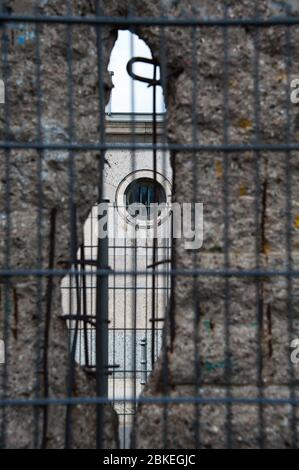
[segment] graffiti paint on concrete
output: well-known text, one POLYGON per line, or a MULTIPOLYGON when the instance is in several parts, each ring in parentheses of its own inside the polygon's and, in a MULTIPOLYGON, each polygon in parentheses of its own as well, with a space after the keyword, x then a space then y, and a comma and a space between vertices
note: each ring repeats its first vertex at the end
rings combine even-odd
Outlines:
POLYGON ((24 32, 18 35, 18 43, 19 45, 23 45, 28 41, 33 41, 35 38, 35 32, 33 31, 24 31, 24 32))
POLYGON ((33 30, 31 25, 29 25, 12 23, 7 25, 6 26, 7 31, 6 36, 7 40, 13 45, 17 45, 21 46, 24 45, 29 42, 33 42, 36 38, 36 33, 34 29, 33 30))

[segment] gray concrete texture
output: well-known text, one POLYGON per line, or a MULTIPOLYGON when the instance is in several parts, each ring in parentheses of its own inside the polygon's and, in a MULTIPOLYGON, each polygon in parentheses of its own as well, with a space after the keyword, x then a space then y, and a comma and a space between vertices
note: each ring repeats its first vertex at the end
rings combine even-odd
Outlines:
MULTIPOLYGON (((192 143, 195 137, 199 143, 224 143, 224 38, 222 28, 199 28, 195 34, 191 28, 166 27, 162 34, 158 27, 138 27, 135 32, 149 45, 155 57, 167 60, 167 128, 169 142, 192 143), (192 54, 192 33, 196 41, 192 54)), ((255 268, 255 237, 258 230, 262 233, 260 267, 282 269, 286 268, 286 224, 289 216, 292 234, 293 264, 298 267, 298 201, 295 189, 299 175, 296 151, 290 156, 293 187, 291 215, 286 210, 286 155, 272 152, 255 154, 249 152, 228 155, 228 178, 230 267, 234 269, 255 268), (256 162, 258 162, 261 190, 256 202, 256 162), (256 203, 260 214, 259 221, 254 219, 256 203)), ((231 143, 251 143, 258 135, 264 143, 286 143, 288 127, 285 112, 287 101, 286 32, 284 27, 270 27, 261 30, 257 39, 254 27, 228 29, 229 60, 227 81, 229 98, 227 140, 231 143), (256 129, 254 99, 255 40, 259 42, 260 126, 256 129)), ((172 328, 167 350, 169 396, 218 396, 225 393, 224 353, 225 331, 224 325, 226 284, 222 278, 199 278, 194 285, 190 277, 178 276, 175 282, 171 312, 172 328), (201 372, 200 385, 195 379, 196 368, 201 372), (195 359, 195 345, 199 351, 199 360, 195 359)), ((229 313, 231 337, 231 392, 233 396, 255 397, 257 392, 257 345, 256 308, 259 300, 261 315, 262 376, 267 397, 288 397, 289 369, 288 298, 285 278, 261 279, 258 288, 252 279, 229 279, 229 313)), ((56 266, 61 267, 69 251, 68 196, 68 157, 60 152, 46 154, 43 160, 43 257, 40 264, 36 253, 37 233, 29 229, 36 224, 40 199, 37 188, 38 156, 33 152, 11 152, 11 267, 47 267, 50 215, 56 210, 57 223, 56 246, 56 266)), ((174 247, 174 267, 187 269, 224 267, 224 224, 223 187, 225 172, 222 156, 211 153, 196 153, 196 167, 192 154, 178 152, 172 156, 175 181, 174 200, 180 202, 192 201, 195 186, 197 200, 205 204, 205 239, 203 249, 197 253, 187 252, 178 240, 174 247)), ((168 405, 166 415, 159 405, 139 406, 135 425, 135 443, 137 447, 158 447, 182 448, 197 446, 196 425, 199 421, 201 447, 222 447, 226 445, 227 410, 223 406, 209 405, 195 409, 194 405, 168 405)), ((11 312, 9 318, 8 396, 30 396, 35 394, 34 343, 38 329, 43 327, 43 317, 36 304, 39 288, 35 280, 25 279, 11 280, 10 295, 23 300, 17 316, 11 312), (28 365, 21 364, 15 352, 28 357, 28 365)), ((50 141, 68 140, 66 45, 66 32, 63 26, 43 26, 41 33, 43 88, 43 128, 50 141)), ((73 29, 74 59, 74 81, 77 137, 92 141, 98 138, 96 56, 94 31, 84 26, 73 29)), ((36 113, 32 111, 37 96, 35 53, 34 44, 26 43, 25 48, 9 45, 11 117, 11 134, 15 140, 31 140, 36 137, 36 113)), ((51 338, 49 344, 51 384, 50 396, 65 392, 67 331, 58 316, 61 312, 59 293, 56 285, 51 338)), ((76 196, 79 232, 96 198, 98 155, 80 152, 76 159, 76 196)), ((272 407, 267 406, 262 417, 265 447, 292 447, 291 406, 272 407)), ((232 447, 255 447, 259 445, 258 422, 261 418, 255 407, 235 404, 232 408, 232 431, 230 436, 232 447)), ((170 16, 222 16, 224 1, 163 1, 164 13, 170 16)), ((147 0, 103 0, 105 14, 126 16, 129 10, 141 17, 160 15, 159 3, 147 0)), ((7 411, 11 428, 8 445, 32 446, 28 431, 34 418, 25 410, 7 411), (27 422, 18 440, 14 430, 27 422)), ((152 397, 163 394, 163 362, 161 357, 144 393, 152 397)), ((243 0, 229 3, 228 17, 254 16, 254 2, 243 0)), ((298 28, 291 28, 292 77, 296 75, 299 63, 298 28)), ((283 2, 258 1, 260 14, 266 16, 281 13, 283 2)), ((103 27, 105 64, 107 64, 116 32, 103 27)), ((57 426, 49 439, 53 447, 61 445, 62 416, 52 412, 57 426)), ((92 445, 91 432, 74 432, 75 445, 92 445)), ((291 134, 297 139, 297 107, 290 106, 291 134)), ((48 13, 64 14, 65 8, 54 1, 42 8, 48 13)), ((90 392, 85 375, 78 371, 78 391, 90 392)), ((1 193, 7 191, 4 157, 0 163, 1 193)), ((74 11, 88 14, 90 2, 76 1, 74 11)), ((298 312, 294 304, 294 338, 299 336, 298 312)), ((87 409, 82 407, 78 412, 78 427, 87 418, 87 409)), ((114 446, 112 427, 107 422, 107 443, 114 446)), ((1 266, 5 265, 4 235, 1 235, 1 266)), ((290 4, 292 14, 298 14, 298 1, 290 4)), ((297 280, 293 285, 292 298, 296 304, 297 280)), ((5 210, 5 198, 1 196, 1 213, 5 210)), ((109 78, 105 71, 105 82, 109 90, 109 78)), ((45 308, 44 293, 40 303, 45 308)), ((297 411, 295 425, 299 427, 297 411)), ((298 369, 293 372, 298 379, 298 369)))
MULTIPOLYGON (((65 151, 46 152, 40 156, 38 152, 21 150, 5 154, 2 150, 0 162, 0 215, 0 266, 15 269, 49 269, 49 252, 55 248, 54 268, 70 267, 71 249, 70 195, 70 185, 74 184, 74 199, 77 211, 78 243, 80 241, 83 224, 92 206, 97 200, 99 180, 99 154, 86 152, 71 156, 65 151), (7 260, 8 248, 6 234, 8 192, 10 200, 10 256, 7 260), (74 165, 75 178, 71 177, 71 160, 74 165), (8 176, 6 166, 8 159, 10 167, 8 176), (38 220, 41 228, 39 234, 37 228, 38 220), (55 235, 50 243, 51 231, 55 235), (42 242, 38 253, 38 240, 42 242), (42 184, 42 190, 39 185, 39 177, 42 184)), ((2 278, 0 326, 1 338, 6 333, 6 374, 1 375, 1 396, 13 399, 43 397, 62 398, 68 396, 67 388, 69 364, 68 335, 66 323, 61 317, 60 278, 54 279, 51 303, 51 317, 48 341, 45 337, 47 304, 46 294, 50 280, 25 277, 13 277, 8 283, 2 278), (43 367, 46 350, 48 355, 47 368, 43 367), (48 393, 45 386, 45 374, 48 374, 48 393)), ((25 31, 14 25, 7 29, 7 61, 10 69, 5 72, 2 61, 1 76, 8 74, 7 87, 10 118, 5 121, 4 106, 0 111, 1 139, 8 138, 23 142, 29 142, 38 138, 37 106, 38 98, 36 39, 38 33, 31 24, 25 31), (7 136, 6 123, 10 129, 7 136)), ((40 48, 40 65, 42 97, 41 108, 41 129, 45 142, 70 142, 68 99, 67 32, 65 27, 43 25, 39 30, 40 48)), ((73 74, 75 123, 73 138, 94 142, 98 140, 99 116, 99 94, 97 70, 96 36, 94 29, 80 27, 73 30, 73 74)), ((43 408, 10 408, 1 411, 1 424, 5 426, 5 447, 31 448, 40 446, 43 434, 43 408)), ((95 446, 96 411, 94 406, 79 405, 71 408, 71 436, 69 445, 74 448, 89 448, 95 446)), ((49 448, 59 448, 65 446, 66 407, 49 406, 45 445, 49 448)), ((95 397, 95 380, 77 365, 72 390, 75 397, 95 397)), ((104 446, 110 448, 118 447, 117 417, 111 407, 105 409, 104 446)), ((46 14, 66 14, 66 7, 60 1, 45 2, 40 11, 46 14)), ((106 46, 103 52, 106 69, 115 35, 112 31, 102 31, 106 46)), ((13 2, 7 2, 16 13, 30 13, 33 2, 13 2)), ((73 3, 74 14, 93 14, 88 2, 77 1, 73 3)), ((108 91, 110 84, 108 73, 103 71, 105 101, 109 98, 108 91)), ((3 51, 4 43, 1 33, 1 47, 3 51)))

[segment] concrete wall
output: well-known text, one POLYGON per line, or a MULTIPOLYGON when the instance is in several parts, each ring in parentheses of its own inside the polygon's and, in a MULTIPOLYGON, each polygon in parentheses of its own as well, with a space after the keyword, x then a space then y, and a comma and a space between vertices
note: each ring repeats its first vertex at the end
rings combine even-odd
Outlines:
MULTIPOLYGON (((286 279, 282 277, 264 278, 258 283, 251 278, 230 278, 227 284, 224 278, 199 277, 194 284, 189 277, 178 276, 173 286, 173 300, 170 317, 169 347, 166 355, 168 373, 165 381, 165 361, 161 359, 144 393, 148 396, 159 396, 164 393, 172 397, 226 397, 227 369, 230 369, 231 395, 235 397, 256 397, 258 380, 264 388, 265 397, 289 397, 290 369, 290 340, 299 335, 299 324, 296 302, 298 286, 295 279, 292 286, 294 329, 290 334, 288 319, 289 296, 286 279), (225 347, 225 316, 229 317, 230 347, 225 347), (258 349, 263 359, 258 367, 258 349), (230 361, 224 364, 229 352, 230 361)), ((288 128, 296 140, 297 130, 297 108, 291 105, 289 127, 285 110, 290 97, 286 93, 287 86, 286 33, 283 27, 262 28, 259 35, 260 127, 256 129, 254 82, 256 36, 253 27, 228 30, 228 77, 224 73, 223 29, 201 28, 195 33, 189 28, 164 28, 161 41, 159 28, 144 28, 136 29, 158 58, 166 57, 168 77, 167 97, 168 103, 168 139, 175 143, 223 144, 226 138, 229 143, 251 143, 258 136, 265 143, 286 143, 288 128), (228 87, 228 110, 224 108, 224 85, 228 87), (224 126, 225 112, 228 122, 227 134, 224 126), (195 53, 191 42, 195 35, 195 53)), ((228 225, 229 265, 231 269, 254 269, 256 265, 256 234, 260 234, 260 268, 282 270, 287 267, 286 241, 288 220, 292 239, 293 267, 298 267, 298 200, 296 190, 298 175, 297 152, 293 152, 290 160, 292 180, 291 213, 286 206, 286 155, 282 153, 235 153, 227 156, 227 169, 222 155, 206 152, 188 153, 177 152, 172 157, 174 173, 174 199, 179 202, 192 201, 196 189, 196 200, 204 203, 205 232, 203 249, 197 253, 187 252, 179 241, 175 242, 173 268, 222 268, 225 262, 224 229, 224 181, 227 176, 228 225), (257 168, 259 175, 260 192, 256 194, 257 168), (255 218, 257 206, 259 215, 255 218)), ((158 448, 209 447, 258 447, 289 447, 293 445, 292 430, 298 427, 298 414, 288 406, 266 406, 263 411, 254 406, 234 405, 230 411, 223 406, 199 406, 179 404, 167 407, 164 414, 160 406, 141 405, 137 414, 135 440, 138 447, 158 448), (263 436, 257 431, 261 423, 263 436)), ((164 13, 171 16, 223 16, 223 2, 204 1, 163 1, 164 13)), ((156 2, 146 1, 127 2, 107 1, 105 5, 109 14, 126 14, 128 5, 139 16, 156 16, 161 12, 156 2)), ((238 2, 228 2, 228 17, 254 16, 254 2, 245 0, 238 2)), ((284 13, 280 2, 260 1, 258 6, 262 16, 284 13)), ((298 32, 297 27, 291 32, 292 77, 296 75, 299 59, 296 47, 298 32)), ((298 2, 285 2, 290 4, 292 14, 298 14, 298 2)), ((292 374, 298 380, 299 369, 295 367, 292 374)), ((298 397, 296 386, 292 392, 298 397)))
MULTIPOLYGON (((5 153, 2 149, 0 164, 0 267, 12 269, 47 269, 51 267, 62 269, 71 265, 71 234, 77 230, 79 244, 82 236, 83 224, 97 199, 100 177, 98 152, 82 152, 72 155, 64 151, 38 153, 32 150, 19 150, 5 153), (77 227, 71 223, 70 190, 72 185, 77 214, 77 227)), ((6 79, 8 106, 0 108, 0 138, 21 142, 28 142, 42 138, 46 142, 59 143, 77 139, 96 143, 99 138, 99 95, 97 69, 96 35, 94 29, 82 27, 73 30, 73 71, 75 127, 70 126, 68 107, 67 29, 63 26, 42 26, 38 32, 32 25, 23 30, 20 25, 11 25, 6 32, 6 42, 1 32, 1 51, 7 46, 7 62, 10 68, 5 68, 2 60, 0 75, 6 79), (39 33, 41 66, 37 68, 36 41, 39 33), (41 123, 37 119, 38 105, 41 111, 41 123), (40 72, 40 90, 38 78, 40 72)), ((0 280, 0 338, 5 339, 6 363, 1 365, 0 397, 29 400, 38 397, 66 398, 69 385, 75 397, 95 397, 95 379, 76 366, 74 379, 70 379, 69 370, 68 332, 65 321, 61 318, 60 277, 54 277, 52 286, 49 278, 21 276, 0 280)), ((44 408, 21 407, 1 409, 0 432, 3 439, 2 445, 7 447, 28 448, 44 446, 52 448, 65 447, 66 406, 50 406, 48 410, 48 426, 45 425, 44 408)), ((95 447, 95 407, 79 405, 71 409, 71 436, 67 445, 77 448, 95 447)), ((111 407, 107 407, 104 431, 104 446, 112 448, 118 446, 117 418, 111 407)), ((103 34, 103 61, 107 66, 116 35, 106 30, 103 34)), ((39 12, 47 14, 66 14, 65 2, 45 2, 39 12)), ((10 2, 6 4, 17 13, 31 13, 32 2, 10 2)), ((75 1, 73 5, 74 14, 82 15, 94 12, 89 2, 75 1)), ((104 108, 109 96, 110 76, 103 70, 103 83, 105 99, 104 108)))

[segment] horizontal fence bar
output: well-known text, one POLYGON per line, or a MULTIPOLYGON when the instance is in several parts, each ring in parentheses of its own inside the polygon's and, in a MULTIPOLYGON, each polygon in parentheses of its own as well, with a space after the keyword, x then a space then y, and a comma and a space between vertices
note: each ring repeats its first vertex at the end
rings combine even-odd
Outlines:
MULTIPOLYGON (((108 289, 113 291, 116 290, 120 291, 125 290, 132 291, 130 290, 136 291, 140 290, 141 291, 151 291, 153 287, 145 287, 123 286, 119 286, 113 287, 115 286, 109 286, 108 289)), ((63 290, 67 291, 72 291, 77 290, 77 286, 65 286, 60 288, 63 290)), ((165 287, 159 286, 159 291, 169 291, 171 287, 165 287)), ((96 286, 88 285, 84 288, 92 290, 96 290, 96 286)), ((82 287, 79 287, 80 292, 81 291, 85 289, 82 287)))
POLYGON ((259 404, 272 405, 288 405, 299 406, 299 398, 267 398, 263 397, 249 398, 217 397, 212 398, 195 396, 193 397, 169 397, 171 396, 148 397, 143 397, 136 398, 124 397, 107 398, 101 397, 83 397, 55 398, 17 399, 0 399, 0 407, 15 406, 22 407, 52 405, 84 405, 111 404, 118 402, 145 404, 200 404, 204 405, 213 404, 234 404, 255 405, 259 404))
MULTIPOLYGON (((174 269, 167 271, 155 271, 155 275, 160 276, 200 276, 223 277, 267 277, 271 276, 290 277, 299 277, 299 270, 225 270, 212 270, 192 269, 188 270, 180 269, 174 269)), ((154 275, 151 270, 147 271, 115 271, 107 269, 103 269, 91 271, 77 270, 69 270, 65 269, 61 270, 55 269, 54 270, 48 269, 22 269, 17 270, 11 269, 0 270, 0 277, 29 276, 40 277, 67 276, 106 276, 107 274, 111 276, 133 276, 137 275, 150 276, 154 275)))
POLYGON ((36 15, 18 15, 0 14, 0 23, 32 23, 55 24, 75 24, 84 25, 123 26, 137 25, 142 26, 158 26, 165 27, 169 26, 190 27, 198 26, 209 27, 229 27, 252 26, 264 27, 279 26, 286 26, 299 25, 299 16, 277 16, 266 18, 196 18, 193 16, 183 18, 169 17, 138 17, 90 16, 80 17, 82 16, 72 16, 68 15, 64 16, 36 15))
POLYGON ((103 144, 99 143, 92 144, 86 143, 56 143, 54 144, 38 142, 32 142, 28 143, 24 142, 9 142, 2 141, 0 144, 0 149, 13 150, 21 149, 24 150, 41 150, 56 151, 60 150, 71 151, 89 151, 112 150, 143 150, 178 151, 189 152, 193 151, 226 152, 230 153, 237 152, 262 151, 280 152, 293 151, 299 151, 299 143, 281 144, 256 144, 221 144, 217 145, 209 144, 157 144, 153 145, 144 143, 127 143, 118 144, 116 143, 107 143, 103 144))

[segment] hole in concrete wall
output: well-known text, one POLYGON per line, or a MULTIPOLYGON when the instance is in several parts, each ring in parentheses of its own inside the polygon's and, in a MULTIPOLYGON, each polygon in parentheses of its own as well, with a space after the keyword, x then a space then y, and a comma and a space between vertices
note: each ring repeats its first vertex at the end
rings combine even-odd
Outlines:
MULTIPOLYGON (((172 174, 168 155, 162 152, 157 153, 154 173, 153 152, 149 145, 149 150, 141 150, 133 153, 129 150, 107 151, 104 178, 105 198, 109 199, 109 207, 114 209, 113 224, 118 230, 112 234, 109 229, 108 254, 108 263, 113 273, 109 276, 107 296, 108 300, 108 360, 109 366, 108 393, 119 416, 120 445, 124 448, 129 447, 132 424, 136 406, 134 399, 141 393, 161 349, 163 321, 170 290, 170 280, 168 276, 159 276, 157 272, 167 270, 171 265, 162 262, 171 259, 170 229, 168 235, 154 240, 146 224, 140 227, 137 239, 130 236, 128 228, 130 224, 126 216, 127 208, 126 197, 133 197, 140 182, 147 183, 148 195, 155 186, 159 188, 161 202, 170 203, 172 174), (148 272, 150 275, 132 275, 137 271, 148 272), (125 272, 119 276, 113 272, 125 272)), ((98 206, 94 205, 84 226, 83 242, 78 251, 78 266, 92 273, 79 279, 65 277, 61 283, 63 312, 67 321, 72 344, 77 329, 76 361, 91 373, 95 373, 96 365, 96 323, 97 283, 96 276, 92 274, 96 270, 98 247, 98 206), (79 322, 72 316, 80 314, 79 322)), ((115 88, 112 93, 112 100, 107 108, 106 121, 106 141, 119 143, 130 142, 132 138, 132 110, 129 99, 131 90, 138 97, 134 138, 135 142, 152 142, 153 135, 152 108, 152 92, 145 83, 133 90, 130 76, 125 85, 121 78, 126 72, 127 61, 131 58, 132 50, 139 55, 151 57, 148 47, 135 36, 126 31, 121 31, 112 53, 109 68, 113 68, 115 88), (126 97, 118 99, 118 93, 126 97), (143 107, 139 106, 143 100, 143 107)), ((161 105, 157 110, 164 111, 162 89, 157 95, 161 105)), ((162 132, 163 125, 161 116, 156 125, 158 134, 162 132)), ((138 68, 135 73, 143 74, 152 72, 138 68)), ((108 225, 112 221, 109 214, 108 225)))
MULTIPOLYGON (((114 86, 110 95, 110 100, 107 106, 107 112, 112 113, 143 113, 152 114, 152 89, 145 83, 134 81, 128 74, 126 68, 128 61, 133 57, 142 57, 151 59, 152 55, 150 49, 143 40, 136 35, 126 30, 118 31, 118 38, 112 51, 108 68, 111 75, 114 86)), ((134 66, 134 73, 149 78, 153 77, 153 65, 142 63, 136 63, 134 66)), ((162 88, 157 86, 157 113, 165 113, 165 107, 162 88)), ((158 80, 160 71, 158 66, 157 75, 158 80)))

